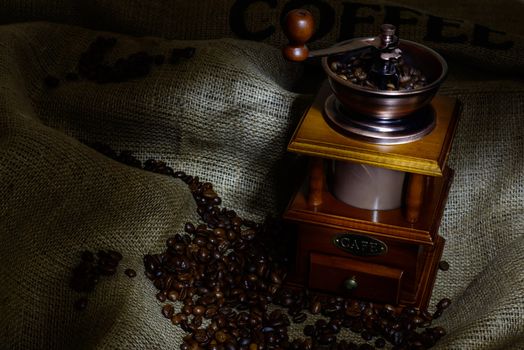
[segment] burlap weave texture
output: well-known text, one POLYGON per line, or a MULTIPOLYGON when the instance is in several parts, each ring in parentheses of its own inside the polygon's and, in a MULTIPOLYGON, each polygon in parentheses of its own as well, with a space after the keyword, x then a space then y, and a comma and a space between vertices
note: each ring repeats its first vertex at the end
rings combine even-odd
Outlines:
MULTIPOLYGON (((260 221, 266 212, 275 212, 285 202, 286 176, 295 163, 285 150, 288 138, 311 96, 290 92, 301 70, 283 61, 278 49, 265 44, 234 39, 179 41, 160 38, 164 21, 154 22, 163 10, 160 2, 150 2, 142 20, 118 2, 100 2, 100 7, 59 2, 49 8, 34 0, 31 7, 19 8, 19 19, 57 20, 66 18, 77 26, 45 22, 7 24, 0 27, 0 277, 0 348, 13 349, 130 349, 165 349, 179 346, 183 333, 162 317, 152 284, 142 275, 141 257, 148 252, 159 252, 167 235, 182 231, 183 223, 194 218, 195 207, 187 188, 181 182, 121 165, 93 151, 77 140, 107 143, 117 150, 132 150, 140 159, 155 158, 213 183, 227 207, 260 221), (110 60, 139 50, 167 54, 172 47, 194 46, 197 54, 190 60, 155 67, 147 78, 116 84, 100 85, 86 80, 64 83, 52 90, 45 88, 42 81, 48 73, 61 77, 74 68, 80 54, 99 34, 119 38, 110 60), (101 281, 85 313, 75 313, 71 305, 77 296, 67 285, 70 272, 82 249, 115 248, 125 256, 121 266, 135 268, 140 274, 133 280, 120 273, 110 280, 101 281), (158 36, 138 37, 87 29, 82 10, 98 13, 103 8, 119 30, 134 34, 152 33, 158 36)), ((456 173, 440 231, 447 240, 443 258, 452 266, 448 272, 439 272, 431 304, 443 297, 450 297, 454 303, 439 321, 449 332, 436 349, 524 349, 524 133, 521 125, 524 112, 522 75, 506 73, 523 66, 521 37, 509 34, 515 44, 510 51, 487 50, 466 44, 440 44, 450 63, 450 74, 440 93, 457 97, 464 106, 449 162, 456 173)), ((197 24, 180 37, 204 38, 228 36, 232 33, 218 24, 227 21, 232 1, 201 6, 185 4, 185 16, 207 18, 214 14, 213 25, 197 24)), ((420 32, 404 30, 408 39, 421 40, 420 32)), ((168 11, 166 16, 179 16, 179 12, 168 11)), ((252 20, 260 24, 263 13, 252 20)))

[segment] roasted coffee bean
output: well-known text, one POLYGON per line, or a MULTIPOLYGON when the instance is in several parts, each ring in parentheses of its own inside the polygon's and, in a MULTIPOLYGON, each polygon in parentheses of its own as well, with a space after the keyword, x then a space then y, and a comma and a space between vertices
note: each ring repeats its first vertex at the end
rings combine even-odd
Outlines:
POLYGON ((146 271, 149 272, 153 273, 157 271, 158 269, 158 265, 156 261, 153 257, 152 255, 147 255, 145 256, 144 256, 143 260, 145 268, 146 271))
POLYGON ((303 331, 304 335, 310 337, 314 335, 315 333, 315 326, 311 325, 306 325, 303 329, 303 331))
POLYGON ((404 342, 405 336, 404 332, 400 331, 402 330, 396 330, 398 331, 393 331, 391 335, 391 343, 394 345, 400 345, 404 342))
POLYGON ((124 271, 124 272, 127 276, 131 278, 136 277, 136 275, 137 275, 135 270, 129 268, 124 271))
POLYGON ((416 311, 418 310, 413 307, 405 307, 402 311, 402 313, 412 317, 413 316, 417 315, 418 312, 416 311))
POLYGON ((161 302, 165 302, 167 298, 167 293, 165 291, 161 291, 156 294, 156 299, 161 302))
POLYGON ((414 340, 409 342, 409 347, 414 350, 425 349, 423 342, 419 340, 414 340))
POLYGON ((162 271, 158 271, 154 274, 150 274, 152 275, 152 279, 154 279, 153 285, 159 290, 164 290, 166 289, 164 287, 165 283, 163 278, 159 278, 157 277, 162 277, 157 273, 162 271))
POLYGON ((451 300, 448 298, 444 298, 440 300, 437 305, 437 309, 442 310, 447 309, 451 304, 451 300))
POLYGON ((438 309, 433 313, 432 317, 433 319, 437 319, 441 317, 443 313, 443 309, 438 309))
POLYGON ((218 196, 217 195, 216 193, 212 188, 208 188, 204 190, 202 194, 204 198, 209 200, 210 198, 211 200, 213 199, 218 196))
POLYGON ((271 282, 277 285, 281 284, 282 282, 282 280, 280 276, 277 272, 273 272, 270 274, 271 282))
POLYGON ((203 317, 199 315, 194 317, 193 318, 191 322, 191 326, 193 329, 197 329, 202 325, 203 321, 203 317))
POLYGON ((205 313, 206 309, 205 307, 201 305, 196 305, 198 306, 193 307, 192 313, 194 314, 192 315, 198 316, 203 315, 205 313))
POLYGON ((293 322, 296 323, 302 323, 306 320, 307 316, 306 313, 302 312, 300 312, 293 316, 293 322))
POLYGON ((128 151, 123 150, 125 151, 121 151, 117 158, 117 161, 121 162, 127 165, 137 168, 142 168, 142 164, 141 161, 136 158, 128 151))
POLYGON ((328 345, 333 343, 336 342, 336 336, 335 336, 332 334, 328 333, 324 333, 319 336, 318 339, 319 344, 324 345, 328 345))
POLYGON ((361 334, 362 339, 365 339, 363 340, 368 341, 372 339, 372 337, 371 333, 365 330, 361 334))
POLYGON ((166 318, 170 319, 172 318, 174 313, 174 309, 173 305, 169 304, 167 304, 162 307, 162 315, 166 318))
POLYGON ((309 310, 311 314, 315 315, 320 313, 321 311, 321 303, 318 301, 313 301, 315 302, 311 303, 309 310))
POLYGON ((107 253, 110 260, 118 262, 118 261, 122 260, 123 257, 122 254, 114 250, 108 250, 107 253))
POLYGON ((439 269, 443 271, 448 271, 450 266, 449 267, 449 263, 445 261, 440 261, 438 267, 439 265, 439 269))
POLYGON ((206 331, 203 329, 198 329, 193 333, 193 337, 195 341, 199 343, 201 345, 207 344, 210 340, 210 338, 206 331))
POLYGON ((180 322, 180 326, 185 332, 189 333, 193 332, 193 329, 190 324, 187 320, 183 320, 180 322))
POLYGON ((226 342, 228 338, 226 333, 222 331, 217 331, 214 336, 217 342, 220 343, 224 343, 226 342))
POLYGON ((438 338, 442 337, 446 335, 446 332, 444 328, 440 326, 433 328, 433 334, 435 334, 438 338))
POLYGON ((185 302, 186 303, 182 306, 181 311, 182 312, 187 315, 191 315, 193 313, 193 309, 191 305, 189 303, 185 302))
POLYGON ((185 224, 184 231, 191 234, 192 233, 195 231, 195 227, 192 223, 188 222, 185 224))
POLYGON ((98 268, 100 274, 106 276, 110 276, 115 274, 116 272, 116 268, 111 266, 105 265, 99 265, 98 268))
POLYGON ((217 296, 216 296, 213 294, 207 294, 201 298, 200 301, 202 304, 203 305, 207 306, 213 304, 217 301, 217 296))
POLYGON ((355 307, 354 305, 349 305, 351 306, 346 307, 345 312, 346 315, 350 317, 358 317, 361 315, 361 311, 359 306, 355 307))
POLYGON ((180 290, 178 293, 178 300, 186 300, 187 296, 187 288, 183 287, 179 288, 176 288, 180 290))
POLYGON ((256 235, 256 232, 252 229, 249 229, 242 231, 241 235, 241 239, 246 241, 250 241, 254 239, 256 235))
POLYGON ((173 302, 177 301, 179 297, 179 293, 175 290, 169 290, 167 293, 167 299, 173 302))
POLYGON ((307 338, 302 342, 301 347, 301 348, 305 350, 309 350, 313 349, 313 340, 311 338, 307 338))
POLYGON ((191 47, 187 47, 182 49, 178 48, 174 48, 172 51, 170 62, 173 64, 178 62, 180 58, 190 58, 194 55, 195 51, 195 49, 191 47))
POLYGON ((417 326, 418 326, 422 325, 425 321, 423 317, 416 315, 418 316, 415 316, 411 319, 413 323, 417 326))
POLYGON ((420 340, 423 344, 425 348, 429 348, 433 347, 436 343, 437 342, 437 338, 426 329, 421 333, 420 340))
POLYGON ((386 343, 386 341, 382 338, 378 338, 376 339, 374 344, 376 348, 381 348, 385 347, 386 343))
POLYGON ((171 322, 175 325, 179 325, 182 321, 187 319, 187 316, 185 314, 181 313, 176 313, 178 314, 173 315, 171 319, 171 322))
POLYGON ((362 311, 362 315, 364 315, 364 317, 369 317, 373 315, 374 313, 374 309, 371 307, 367 307, 362 311))

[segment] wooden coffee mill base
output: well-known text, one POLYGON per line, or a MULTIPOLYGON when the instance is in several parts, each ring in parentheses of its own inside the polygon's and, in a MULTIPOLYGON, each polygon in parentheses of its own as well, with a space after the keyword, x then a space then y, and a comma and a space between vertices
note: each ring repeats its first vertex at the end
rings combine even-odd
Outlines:
POLYGON ((347 135, 333 127, 325 116, 324 104, 331 91, 328 84, 324 84, 312 105, 302 118, 288 146, 288 150, 311 157, 309 170, 298 190, 291 200, 283 216, 296 238, 296 253, 294 271, 290 278, 291 282, 319 291, 382 303, 421 308, 427 308, 444 246, 444 239, 437 233, 454 173, 446 164, 457 122, 459 111, 457 100, 440 96, 433 97, 431 107, 434 112, 436 124, 430 133, 418 140, 402 144, 386 145, 360 141, 347 135), (335 197, 330 190, 330 165, 333 160, 355 163, 406 172, 401 208, 389 210, 370 210, 358 208, 345 203, 335 197))

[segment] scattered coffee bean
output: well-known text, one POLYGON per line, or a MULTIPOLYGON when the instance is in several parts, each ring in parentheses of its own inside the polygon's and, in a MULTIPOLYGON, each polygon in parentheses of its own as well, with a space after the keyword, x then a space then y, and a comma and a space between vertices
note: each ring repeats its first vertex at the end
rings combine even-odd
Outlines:
POLYGON ((161 302, 165 302, 167 298, 167 293, 165 291, 161 291, 156 294, 156 299, 161 302))
POLYGON ((372 339, 372 336, 370 332, 366 330, 364 330, 361 334, 362 339, 365 339, 363 340, 368 341, 372 339))
POLYGON ((192 312, 194 316, 199 316, 204 314, 206 310, 206 308, 205 307, 201 305, 198 305, 193 308, 192 312))
POLYGON ((311 314, 315 315, 321 312, 321 303, 317 300, 316 300, 312 302, 309 310, 311 314))
POLYGON ((307 316, 306 313, 302 312, 298 312, 293 318, 293 322, 296 323, 302 323, 306 320, 307 316))
POLYGON ((167 299, 173 302, 177 301, 179 296, 179 293, 175 290, 169 290, 169 292, 167 294, 167 299))
POLYGON ((449 263, 445 261, 440 261, 438 267, 439 265, 439 269, 443 271, 448 271, 450 266, 449 267, 449 263))
POLYGON ((386 341, 382 338, 377 338, 375 341, 375 347, 380 349, 381 348, 385 347, 386 343, 386 341))
POLYGON ((219 331, 215 333, 215 338, 218 343, 224 343, 226 342, 228 338, 226 334, 222 331, 219 331))
POLYGON ((171 304, 167 304, 162 307, 162 315, 166 318, 171 319, 173 316, 174 312, 174 308, 171 304))
POLYGON ((432 318, 434 319, 438 319, 443 313, 443 309, 438 309, 433 313, 432 318))
POLYGON ((447 308, 451 305, 451 300, 448 298, 442 298, 438 303, 436 307, 439 309, 443 310, 447 308))
POLYGON ((178 313, 172 316, 171 321, 174 325, 178 325, 181 324, 182 321, 187 320, 187 316, 186 315, 181 313, 178 313))
POLYGON ((193 337, 196 342, 201 345, 204 345, 208 343, 210 339, 209 335, 207 333, 204 329, 199 329, 194 332, 193 337))
POLYGON ((170 59, 170 64, 174 64, 179 62, 181 58, 188 59, 194 56, 195 52, 195 48, 189 47, 187 47, 182 49, 178 48, 174 48, 172 51, 170 59))
POLYGON ((136 277, 136 271, 132 269, 129 268, 125 270, 125 274, 129 277, 131 278, 136 277))

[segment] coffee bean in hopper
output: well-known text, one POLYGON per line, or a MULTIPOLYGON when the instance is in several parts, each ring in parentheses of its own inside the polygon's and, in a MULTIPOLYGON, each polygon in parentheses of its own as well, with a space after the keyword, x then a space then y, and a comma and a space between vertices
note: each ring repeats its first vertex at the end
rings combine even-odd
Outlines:
POLYGON ((125 274, 129 277, 131 278, 136 277, 136 271, 132 269, 129 268, 125 270, 125 274))

